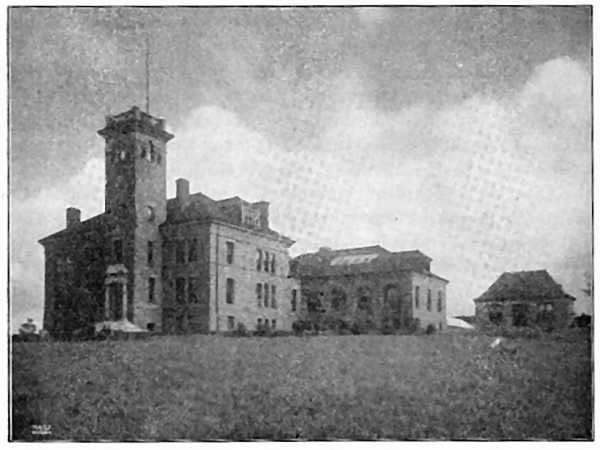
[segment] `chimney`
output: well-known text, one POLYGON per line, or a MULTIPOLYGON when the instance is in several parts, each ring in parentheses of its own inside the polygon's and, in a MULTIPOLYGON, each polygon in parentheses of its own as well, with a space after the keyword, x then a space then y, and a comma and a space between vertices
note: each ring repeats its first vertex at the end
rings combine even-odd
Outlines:
POLYGON ((252 203, 254 207, 259 210, 260 218, 260 227, 261 229, 265 229, 269 227, 269 202, 263 201, 259 201, 261 202, 252 203))
POLYGON ((186 179, 180 178, 176 180, 176 197, 179 204, 186 204, 189 197, 189 181, 186 179))
POLYGON ((66 211, 66 225, 67 229, 73 228, 81 223, 81 211, 78 209, 73 207, 69 207, 66 211))

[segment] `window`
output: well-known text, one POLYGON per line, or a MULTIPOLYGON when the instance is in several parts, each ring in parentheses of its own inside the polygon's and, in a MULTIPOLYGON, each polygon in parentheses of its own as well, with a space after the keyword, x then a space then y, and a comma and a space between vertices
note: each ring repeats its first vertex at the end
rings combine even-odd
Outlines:
POLYGON ((193 277, 189 277, 191 278, 188 278, 188 302, 191 303, 198 303, 197 288, 197 278, 193 277))
POLYGON ((256 293, 257 303, 258 307, 262 307, 262 285, 261 283, 257 283, 256 288, 256 293))
POLYGON ((526 326, 528 321, 527 319, 528 313, 528 308, 526 304, 512 304, 512 315, 513 325, 517 327, 522 326, 526 326))
POLYGON ((269 271, 269 253, 265 251, 264 261, 264 271, 267 272, 269 271))
POLYGON ((264 321, 264 329, 268 330, 269 328, 269 319, 265 318, 264 321))
POLYGON ((265 307, 269 307, 269 287, 267 283, 266 282, 263 286, 264 290, 264 296, 263 294, 264 300, 264 305, 265 307))
POLYGON ((153 265, 154 255, 154 242, 152 241, 148 241, 147 246, 147 261, 149 266, 151 266, 153 265))
POLYGON ((421 287, 417 286, 415 288, 415 309, 419 309, 420 295, 420 288, 421 287))
POLYGON ((227 264, 231 264, 233 263, 234 255, 234 243, 232 242, 226 242, 227 251, 226 258, 227 264))
POLYGON ((274 330, 276 329, 276 319, 272 319, 271 322, 271 329, 274 330))
POLYGON ((262 327, 262 320, 263 319, 259 318, 257 320, 257 330, 260 330, 262 327))
POLYGON ((291 306, 292 312, 295 312, 297 307, 297 291, 296 289, 292 289, 291 295, 292 294, 291 302, 291 306))
POLYGON ((442 312, 443 308, 443 295, 442 291, 439 291, 438 294, 438 312, 442 312))
POLYGON ((171 262, 172 245, 172 241, 164 240, 162 244, 162 257, 163 265, 171 262))
POLYGON ((193 262, 197 261, 197 239, 193 239, 189 242, 188 249, 188 262, 193 262))
POLYGON ((226 303, 233 304, 234 302, 234 295, 235 297, 234 288, 234 279, 230 278, 227 278, 226 283, 226 303))
POLYGON ((149 332, 153 332, 155 329, 155 324, 153 323, 148 323, 147 325, 147 329, 149 332))
POLYGON ((489 312, 489 318, 490 322, 496 325, 498 325, 502 324, 503 320, 503 313, 500 311, 496 311, 494 310, 489 312))
POLYGON ((427 310, 430 311, 431 311, 432 304, 431 293, 431 289, 428 289, 427 300, 427 310))
POLYGON ((143 160, 146 156, 146 148, 145 144, 142 143, 141 146, 141 152, 140 156, 143 160))
POLYGON ((182 264, 185 263, 185 241, 179 240, 177 241, 176 242, 176 258, 175 256, 176 261, 174 261, 178 264, 182 264))
POLYGON ((276 287, 277 286, 273 285, 271 287, 271 306, 272 308, 276 308, 277 307, 276 298, 276 287))
POLYGON ((257 271, 260 271, 262 267, 262 252, 261 250, 257 250, 257 256, 256 267, 257 271))
POLYGON ((271 273, 275 273, 275 254, 271 255, 271 265, 270 270, 271 268, 271 273))
POLYGON ((185 303, 185 285, 186 281, 185 278, 176 278, 176 302, 177 304, 181 304, 185 303))
POLYGON ((233 316, 227 316, 227 326, 228 330, 234 330, 235 324, 235 317, 233 316))
POLYGON ((155 278, 151 276, 148 280, 148 302, 152 304, 155 302, 155 278))
POLYGON ((118 263, 122 263, 123 261, 123 249, 122 240, 116 240, 113 242, 114 258, 115 262, 118 263))
POLYGON ((149 141, 150 148, 149 157, 149 161, 153 162, 155 159, 155 150, 154 145, 152 141, 149 141))

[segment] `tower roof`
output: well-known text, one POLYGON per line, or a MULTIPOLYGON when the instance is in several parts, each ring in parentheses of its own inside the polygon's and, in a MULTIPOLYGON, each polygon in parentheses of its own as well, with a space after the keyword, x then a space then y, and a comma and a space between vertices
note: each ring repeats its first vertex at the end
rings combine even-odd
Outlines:
POLYGON ((129 110, 113 116, 106 116, 106 124, 104 128, 98 131, 98 134, 105 137, 133 132, 141 132, 162 140, 166 142, 173 138, 174 134, 168 133, 165 129, 165 119, 156 118, 144 112, 138 106, 134 106, 129 110))

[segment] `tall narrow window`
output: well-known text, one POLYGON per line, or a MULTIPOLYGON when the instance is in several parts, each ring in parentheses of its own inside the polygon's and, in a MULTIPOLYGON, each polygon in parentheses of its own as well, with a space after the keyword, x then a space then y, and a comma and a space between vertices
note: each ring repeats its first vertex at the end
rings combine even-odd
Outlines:
POLYGON ((234 330, 235 326, 235 317, 233 316, 228 316, 227 319, 227 327, 229 331, 234 330))
POLYGON ((197 286, 197 280, 195 277, 192 277, 188 278, 188 302, 191 303, 198 303, 197 286))
POLYGON ((164 265, 171 262, 171 258, 172 248, 171 241, 165 240, 163 240, 162 245, 162 259, 163 265, 164 265))
POLYGON ((257 271, 260 271, 262 267, 262 252, 261 250, 257 250, 257 254, 256 267, 257 271))
POLYGON ((275 254, 272 254, 271 257, 271 265, 270 270, 271 268, 271 273, 275 273, 275 254))
POLYGON ((235 290, 235 284, 234 279, 230 278, 227 278, 226 283, 226 303, 233 304, 235 295, 234 288, 235 290))
POLYGON ((154 258, 154 242, 152 241, 148 241, 147 244, 147 261, 149 266, 153 266, 154 258))
POLYGON ((123 249, 122 240, 118 239, 120 240, 116 240, 113 242, 114 250, 114 259, 116 263, 122 263, 123 261, 123 249))
POLYGON ((417 286, 415 288, 415 309, 419 309, 420 297, 420 288, 421 287, 417 286))
POLYGON ((263 286, 264 290, 264 296, 263 294, 264 300, 264 307, 269 307, 269 287, 267 283, 266 282, 263 286))
POLYGON ((260 330, 262 327, 262 320, 263 319, 259 318, 257 320, 257 330, 260 330))
POLYGON ((185 285, 186 281, 185 278, 176 278, 176 302, 177 304, 181 304, 185 303, 185 285))
POLYGON ((292 295, 291 302, 291 306, 292 312, 295 312, 297 307, 297 291, 296 289, 292 289, 291 293, 292 295))
POLYGON ((262 285, 261 283, 257 283, 256 288, 256 293, 257 303, 258 307, 262 307, 262 285))
POLYGON ((152 304, 155 303, 155 278, 151 277, 148 280, 148 302, 152 304))
POLYGON ((427 298, 427 310, 431 312, 432 304, 431 289, 428 289, 427 298))
POLYGON ((189 241, 188 248, 188 262, 193 262, 197 261, 197 239, 191 239, 193 240, 189 241))
POLYGON ((185 241, 181 240, 177 240, 179 241, 176 241, 176 263, 179 264, 184 264, 185 262, 185 241))
POLYGON ((153 141, 149 141, 150 151, 148 156, 149 161, 153 162, 155 159, 155 150, 153 141))
POLYGON ((271 322, 271 329, 274 330, 276 329, 276 319, 272 319, 271 322))
POLYGON ((438 294, 438 312, 442 312, 443 306, 443 296, 442 291, 439 291, 438 294))
POLYGON ((272 308, 276 308, 277 307, 276 298, 276 287, 275 285, 271 285, 271 306, 272 308))
POLYGON ((234 243, 232 242, 226 242, 226 250, 227 248, 226 258, 227 264, 232 264, 234 259, 234 243))
POLYGON ((269 253, 265 251, 264 262, 264 271, 267 272, 269 271, 269 253))

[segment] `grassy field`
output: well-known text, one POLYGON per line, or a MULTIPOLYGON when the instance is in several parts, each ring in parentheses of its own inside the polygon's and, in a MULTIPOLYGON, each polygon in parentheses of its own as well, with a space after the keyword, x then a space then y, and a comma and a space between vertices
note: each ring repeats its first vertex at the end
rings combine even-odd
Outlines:
POLYGON ((213 336, 167 336, 138 341, 14 344, 12 373, 13 439, 109 440, 320 439, 591 439, 592 418, 590 342, 583 335, 559 340, 516 340, 517 352, 505 352, 490 348, 491 337, 450 333, 430 336, 324 336, 304 338, 232 338, 213 336), (50 424, 51 436, 31 436, 32 425, 50 424))

